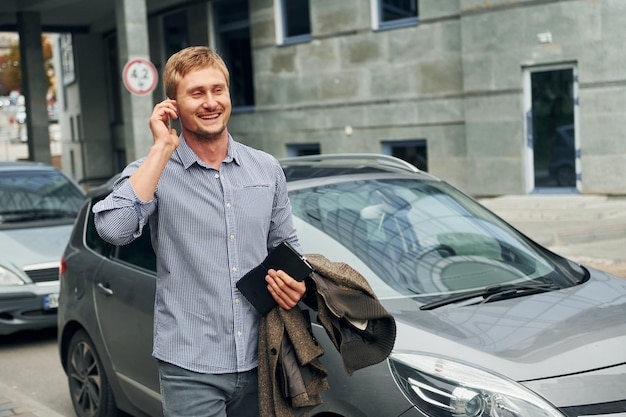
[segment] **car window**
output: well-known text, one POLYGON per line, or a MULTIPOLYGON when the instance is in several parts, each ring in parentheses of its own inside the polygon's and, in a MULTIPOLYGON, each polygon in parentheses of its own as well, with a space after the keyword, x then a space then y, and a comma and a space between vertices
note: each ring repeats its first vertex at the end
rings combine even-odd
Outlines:
POLYGON ((156 272, 156 257, 151 242, 149 225, 146 224, 141 235, 136 239, 127 245, 120 246, 116 246, 112 254, 112 258, 113 258, 150 271, 156 272))
POLYGON ((554 260, 509 226, 473 200, 443 182, 406 179, 381 179, 335 183, 291 191, 290 196, 294 216, 323 232, 326 239, 331 238, 340 243, 377 274, 381 281, 400 293, 421 296, 430 296, 478 289, 493 285, 539 280, 563 279, 572 284, 555 271, 554 260))
POLYGON ((99 235, 95 227, 94 218, 94 214, 92 210, 93 205, 103 197, 101 197, 92 201, 86 206, 85 210, 87 210, 87 220, 85 230, 85 242, 88 247, 97 253, 103 256, 108 256, 111 252, 113 245, 110 244, 102 239, 99 235))
POLYGON ((0 224, 12 224, 47 219, 62 219, 75 218, 83 202, 83 195, 81 190, 64 175, 56 171, 39 171, 17 171, 3 172, 0 176, 0 224))
POLYGON ((145 224, 142 235, 129 244, 121 246, 114 246, 103 240, 99 235, 95 227, 94 218, 94 214, 91 208, 95 203, 104 197, 98 197, 87 207, 88 215, 85 237, 86 236, 86 245, 96 252, 100 254, 137 267, 151 271, 156 272, 156 257, 151 242, 149 224, 145 224))

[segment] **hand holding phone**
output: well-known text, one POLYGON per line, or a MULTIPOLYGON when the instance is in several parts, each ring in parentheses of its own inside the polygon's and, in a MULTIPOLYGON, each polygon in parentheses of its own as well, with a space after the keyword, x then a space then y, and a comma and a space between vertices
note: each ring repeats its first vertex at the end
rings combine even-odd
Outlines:
POLYGON ((172 128, 171 119, 178 119, 178 110, 176 105, 176 101, 168 98, 160 102, 155 105, 149 123, 150 127, 155 143, 160 143, 172 146, 177 149, 179 143, 178 135, 175 129, 172 128))
MULTIPOLYGON (((172 119, 170 114, 168 113, 166 125, 168 129, 168 131, 171 131, 172 129, 172 125, 171 121, 172 119)), ((177 109, 175 100, 172 100, 172 99, 168 97, 165 99, 173 103, 176 109, 176 113, 177 111, 177 109)))

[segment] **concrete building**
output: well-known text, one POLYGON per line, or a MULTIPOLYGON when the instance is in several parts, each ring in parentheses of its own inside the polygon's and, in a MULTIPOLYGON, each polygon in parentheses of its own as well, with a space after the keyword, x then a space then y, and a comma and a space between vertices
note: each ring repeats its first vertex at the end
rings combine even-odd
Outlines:
MULTIPOLYGON (((622 23, 626 3, 622 0, 220 0, 205 1, 163 0, 49 0, 37 2, 3 2, 0 6, 0 31, 15 29, 26 39, 25 51, 36 47, 32 30, 58 32, 61 73, 63 169, 85 183, 101 181, 121 169, 127 162, 146 154, 152 142, 147 123, 153 105, 164 98, 158 75, 152 92, 130 92, 123 81, 124 67, 139 58, 151 61, 159 75, 169 55, 185 46, 200 44, 212 46, 223 55, 231 71, 233 111, 229 129, 236 139, 280 157, 312 153, 379 152, 400 156, 476 196, 546 192, 626 194, 626 179, 621 168, 626 159, 626 141, 622 140, 623 110, 626 106, 626 79, 622 70, 626 57, 621 50, 626 28, 622 23)), ((42 148, 44 143, 35 128, 30 141, 42 148)), ((25 75, 38 80, 34 71, 25 75)))

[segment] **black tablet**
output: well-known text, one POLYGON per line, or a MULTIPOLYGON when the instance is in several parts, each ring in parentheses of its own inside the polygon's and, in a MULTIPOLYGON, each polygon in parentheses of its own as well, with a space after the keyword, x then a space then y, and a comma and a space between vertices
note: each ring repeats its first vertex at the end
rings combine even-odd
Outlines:
POLYGON ((287 242, 283 242, 270 252, 263 262, 244 275, 237 283, 236 286, 255 308, 264 315, 272 309, 277 303, 267 289, 267 284, 265 277, 269 269, 282 270, 296 280, 301 281, 305 279, 313 270, 304 257, 300 254, 287 242))

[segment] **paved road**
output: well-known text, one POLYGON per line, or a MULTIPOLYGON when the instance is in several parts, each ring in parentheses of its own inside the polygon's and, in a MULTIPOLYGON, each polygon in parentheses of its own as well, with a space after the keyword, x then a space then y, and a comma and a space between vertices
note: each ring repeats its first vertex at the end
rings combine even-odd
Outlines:
POLYGON ((75 415, 73 411, 67 386, 67 380, 59 362, 56 338, 56 328, 40 332, 29 332, 6 336, 0 336, 0 416, 5 416, 4 411, 13 410, 13 415, 34 416, 33 412, 42 417, 62 416, 71 417, 75 415))

